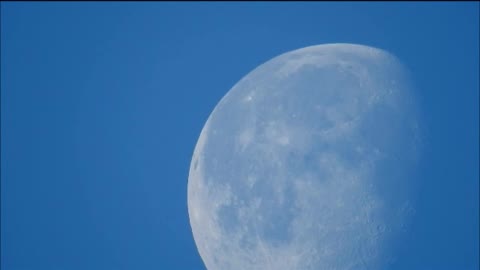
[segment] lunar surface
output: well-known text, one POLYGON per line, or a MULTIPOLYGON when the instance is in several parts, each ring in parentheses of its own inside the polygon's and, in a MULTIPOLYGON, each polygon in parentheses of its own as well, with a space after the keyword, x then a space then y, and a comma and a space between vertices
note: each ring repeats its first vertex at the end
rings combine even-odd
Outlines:
POLYGON ((409 81, 407 71, 394 56, 385 51, 367 46, 348 44, 326 44, 299 49, 280 55, 259 66, 238 82, 221 100, 213 110, 202 130, 194 151, 188 178, 188 210, 194 238, 200 255, 208 270, 307 270, 382 269, 396 259, 395 249, 406 231, 414 211, 412 195, 415 184, 414 170, 420 156, 419 116, 414 92, 409 81))

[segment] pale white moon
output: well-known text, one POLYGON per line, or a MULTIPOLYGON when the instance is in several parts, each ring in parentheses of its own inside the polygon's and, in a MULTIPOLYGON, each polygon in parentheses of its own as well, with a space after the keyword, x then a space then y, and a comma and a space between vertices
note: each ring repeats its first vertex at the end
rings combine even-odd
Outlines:
POLYGON ((210 115, 200 135, 193 155, 188 182, 188 207, 191 226, 198 250, 208 270, 276 270, 383 269, 395 256, 394 248, 401 233, 405 231, 414 208, 411 198, 411 190, 414 180, 410 175, 419 157, 419 120, 414 95, 404 68, 394 56, 380 49, 352 44, 328 44, 303 48, 283 54, 261 65, 238 82, 221 100, 210 115))

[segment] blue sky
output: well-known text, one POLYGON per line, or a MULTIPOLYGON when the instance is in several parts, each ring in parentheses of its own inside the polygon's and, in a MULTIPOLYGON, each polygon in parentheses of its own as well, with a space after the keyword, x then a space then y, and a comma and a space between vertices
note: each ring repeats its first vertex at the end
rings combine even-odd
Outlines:
POLYGON ((1 270, 49 269, 205 269, 196 249, 188 219, 186 189, 191 156, 202 127, 215 105, 233 85, 256 66, 284 52, 315 44, 344 42, 362 44, 384 49, 396 55, 411 71, 416 84, 427 130, 420 194, 414 224, 394 269, 479 269, 479 3, 336 3, 332 2, 316 3, 159 3, 142 2, 38 3, 1 2, 1 270))

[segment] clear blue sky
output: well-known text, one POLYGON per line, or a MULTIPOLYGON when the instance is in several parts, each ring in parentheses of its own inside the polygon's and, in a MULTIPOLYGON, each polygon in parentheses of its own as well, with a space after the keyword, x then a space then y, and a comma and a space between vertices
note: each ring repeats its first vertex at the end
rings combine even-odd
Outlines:
POLYGON ((400 58, 413 74, 428 131, 422 174, 421 194, 408 243, 394 269, 479 270, 479 3, 283 3, 101 3, 27 3, 1 2, 1 270, 168 269, 205 269, 196 249, 188 220, 186 189, 190 161, 197 138, 208 116, 221 97, 242 77, 258 65, 279 54, 309 45, 340 42, 357 43, 385 49, 400 58))

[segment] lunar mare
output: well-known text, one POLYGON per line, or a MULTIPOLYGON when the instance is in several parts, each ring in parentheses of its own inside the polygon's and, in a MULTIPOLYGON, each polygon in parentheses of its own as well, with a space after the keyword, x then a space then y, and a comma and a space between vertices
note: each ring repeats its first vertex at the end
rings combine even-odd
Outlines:
POLYGON ((201 133, 194 151, 188 180, 188 210, 194 238, 199 252, 208 270, 272 270, 381 269, 395 257, 394 248, 400 235, 406 230, 413 211, 412 192, 415 183, 412 175, 420 153, 418 112, 413 92, 405 69, 394 56, 382 50, 366 46, 349 44, 329 44, 308 47, 282 54, 261 65, 238 82, 222 99, 210 115, 201 133))

